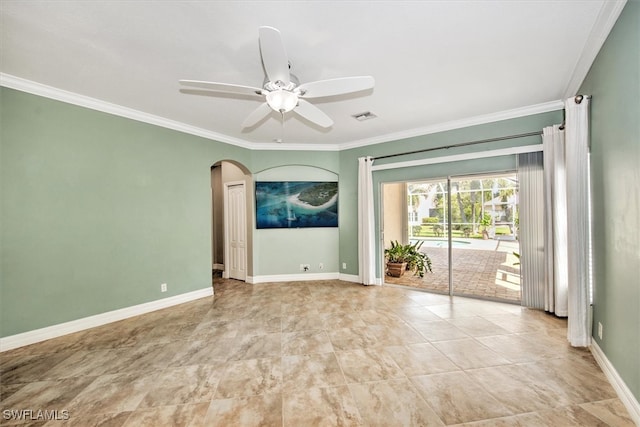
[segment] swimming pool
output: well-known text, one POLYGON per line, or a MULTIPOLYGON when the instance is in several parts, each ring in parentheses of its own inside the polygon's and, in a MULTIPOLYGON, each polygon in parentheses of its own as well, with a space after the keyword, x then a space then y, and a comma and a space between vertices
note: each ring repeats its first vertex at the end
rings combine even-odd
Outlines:
MULTIPOLYGON (((422 247, 446 248, 448 247, 448 239, 418 239, 423 242, 422 247)), ((459 240, 452 240, 452 247, 457 248, 455 247, 462 248, 468 248, 471 242, 459 240)), ((411 244, 415 242, 415 240, 411 240, 411 244)))

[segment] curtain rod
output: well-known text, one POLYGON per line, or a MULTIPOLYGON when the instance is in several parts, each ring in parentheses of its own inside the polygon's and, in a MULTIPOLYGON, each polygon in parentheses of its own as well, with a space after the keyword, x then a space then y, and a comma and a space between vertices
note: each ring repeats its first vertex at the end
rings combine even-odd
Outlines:
POLYGON ((427 152, 440 150, 485 143, 504 140, 521 138, 525 137, 534 136, 539 136, 543 133, 539 131, 537 132, 532 132, 520 134, 506 136, 466 142, 444 146, 437 147, 406 152, 387 155, 374 157, 373 160, 388 158, 407 155, 427 152))

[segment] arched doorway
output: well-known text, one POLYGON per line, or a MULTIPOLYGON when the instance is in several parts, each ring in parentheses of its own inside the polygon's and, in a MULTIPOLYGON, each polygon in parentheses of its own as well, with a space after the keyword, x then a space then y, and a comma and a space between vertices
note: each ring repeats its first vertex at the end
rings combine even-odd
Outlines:
POLYGON ((251 266, 251 255, 252 239, 250 231, 252 198, 251 199, 252 177, 248 169, 241 164, 230 160, 223 160, 215 163, 211 168, 212 210, 212 270, 214 275, 245 281, 250 274, 251 266))

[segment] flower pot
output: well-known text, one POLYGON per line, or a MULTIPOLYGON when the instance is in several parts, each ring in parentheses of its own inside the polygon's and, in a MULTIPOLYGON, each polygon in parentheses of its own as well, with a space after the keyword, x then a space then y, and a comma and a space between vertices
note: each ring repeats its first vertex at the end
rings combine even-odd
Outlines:
POLYGON ((394 263, 388 262, 387 265, 387 275, 394 277, 401 277, 404 273, 406 270, 407 263, 406 262, 402 263, 394 263))

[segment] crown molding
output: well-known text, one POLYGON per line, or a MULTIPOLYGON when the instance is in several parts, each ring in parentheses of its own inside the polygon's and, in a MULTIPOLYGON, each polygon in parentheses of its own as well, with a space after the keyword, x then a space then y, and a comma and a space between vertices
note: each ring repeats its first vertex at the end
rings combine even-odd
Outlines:
POLYGON ((396 133, 388 134, 343 144, 339 146, 341 150, 351 149, 376 144, 436 133, 473 126, 542 113, 564 109, 564 103, 561 99, 553 101, 499 112, 462 119, 396 133))
POLYGON ((411 130, 383 135, 342 144, 260 143, 250 142, 189 125, 122 106, 49 86, 4 73, 0 73, 0 85, 9 88, 114 115, 170 129, 251 150, 276 151, 339 151, 376 144, 483 124, 535 114, 558 110, 564 108, 564 103, 560 100, 484 115, 463 119, 411 130))
POLYGON ((583 50, 575 66, 569 82, 564 92, 564 98, 568 98, 576 95, 598 54, 619 17, 627 1, 628 0, 617 0, 603 2, 598 16, 593 26, 583 50))
POLYGON ((336 144, 317 144, 289 143, 247 143, 251 145, 250 149, 254 150, 275 151, 281 150, 282 151, 340 151, 340 146, 336 144))
POLYGON ((86 108, 134 120, 221 142, 249 149, 253 149, 255 145, 246 141, 238 139, 172 120, 133 109, 75 93, 42 84, 8 74, 0 73, 0 86, 18 90, 28 93, 86 108))

